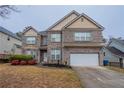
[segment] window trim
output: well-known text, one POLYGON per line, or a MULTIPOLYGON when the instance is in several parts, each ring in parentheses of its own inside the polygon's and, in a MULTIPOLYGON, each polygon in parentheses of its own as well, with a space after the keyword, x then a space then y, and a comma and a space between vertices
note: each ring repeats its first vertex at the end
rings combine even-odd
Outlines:
POLYGON ((61 34, 60 33, 54 33, 50 35, 50 40, 51 42, 61 42, 61 34), (52 35, 56 35, 56 37, 54 37, 55 40, 52 40, 53 38, 52 38, 52 35), (60 35, 57 37, 57 35, 60 35), (59 37, 59 38, 58 38, 59 37))
POLYGON ((92 36, 91 32, 74 32, 74 41, 79 42, 92 41, 92 36), (82 34, 84 34, 84 37, 81 36, 77 37, 76 38, 76 33, 79 33, 79 35, 82 34), (91 36, 87 37, 87 33, 91 34, 89 35, 91 36), (79 38, 79 39, 75 39, 78 38, 79 38), (83 39, 80 38, 85 38, 83 39), (89 38, 89 39, 88 40, 88 38, 89 38))
POLYGON ((26 44, 28 44, 32 45, 36 44, 37 41, 35 36, 27 36, 26 39, 26 44), (29 38, 35 38, 35 42, 34 43, 30 42, 30 44, 27 39, 29 38))
POLYGON ((50 55, 50 59, 53 60, 61 60, 61 49, 57 48, 53 48, 52 50, 51 48, 50 55), (57 59, 58 54, 59 56, 57 59), (54 57, 55 58, 52 57, 53 55, 54 57), (58 52, 58 53, 57 54, 57 52, 58 52))

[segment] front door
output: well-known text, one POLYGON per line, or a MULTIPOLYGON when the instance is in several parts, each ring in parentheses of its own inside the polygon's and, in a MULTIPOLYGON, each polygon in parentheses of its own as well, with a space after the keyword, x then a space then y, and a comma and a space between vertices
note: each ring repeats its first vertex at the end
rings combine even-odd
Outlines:
POLYGON ((47 53, 44 53, 43 56, 43 61, 46 62, 47 62, 47 53))

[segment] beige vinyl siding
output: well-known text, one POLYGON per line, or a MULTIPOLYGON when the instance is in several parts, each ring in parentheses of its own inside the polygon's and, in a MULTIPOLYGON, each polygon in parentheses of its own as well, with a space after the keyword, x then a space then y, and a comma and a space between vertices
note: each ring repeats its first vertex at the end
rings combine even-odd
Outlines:
MULTIPOLYGON (((14 44, 16 44, 22 46, 22 42, 19 40, 9 36, 10 40, 8 41, 7 37, 8 39, 8 35, 5 34, 0 32, 0 53, 4 53, 4 51, 8 51, 6 52, 11 53, 13 52, 11 51, 14 46, 14 44)), ((17 49, 17 51, 18 51, 18 50, 17 49)))
POLYGON ((72 15, 68 17, 64 20, 51 29, 52 30, 61 30, 64 26, 78 16, 76 14, 72 14, 72 15))
POLYGON ((32 29, 31 29, 27 31, 26 31, 23 36, 23 48, 26 49, 38 49, 38 46, 40 46, 40 39, 38 38, 40 38, 37 33, 37 32, 32 29), (37 41, 35 43, 37 44, 28 44, 26 40, 28 39, 26 38, 29 38, 32 37, 36 39, 35 41, 37 41))
POLYGON ((70 28, 98 28, 95 24, 83 17, 80 18, 69 26, 67 27, 70 28))
POLYGON ((23 36, 37 36, 37 33, 32 29, 31 29, 23 34, 25 35, 23 36))

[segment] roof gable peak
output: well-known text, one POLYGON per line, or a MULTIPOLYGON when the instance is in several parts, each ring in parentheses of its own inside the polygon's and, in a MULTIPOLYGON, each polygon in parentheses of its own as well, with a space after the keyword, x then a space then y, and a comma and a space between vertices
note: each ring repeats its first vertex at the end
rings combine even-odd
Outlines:
POLYGON ((73 14, 77 15, 78 17, 80 15, 77 11, 73 10, 72 11, 59 20, 54 24, 47 29, 46 31, 48 31, 53 28, 58 24, 62 22, 63 20, 67 18, 73 14))
POLYGON ((94 24, 102 30, 104 30, 104 27, 95 21, 84 13, 81 14, 70 22, 62 28, 64 29, 67 28, 69 26, 82 17, 86 18, 88 20, 94 24))
POLYGON ((35 31, 37 33, 38 33, 36 29, 35 28, 31 26, 27 26, 27 28, 26 26, 22 33, 23 34, 30 30, 30 29, 34 29, 32 30, 35 31))

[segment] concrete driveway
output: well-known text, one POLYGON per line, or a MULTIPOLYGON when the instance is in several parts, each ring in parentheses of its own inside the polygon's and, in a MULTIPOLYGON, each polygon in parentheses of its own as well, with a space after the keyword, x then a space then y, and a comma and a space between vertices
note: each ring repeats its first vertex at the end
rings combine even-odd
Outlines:
POLYGON ((122 73, 121 73, 114 71, 108 69, 103 67, 73 67, 73 68, 77 73, 80 78, 81 81, 83 86, 89 88, 124 88, 124 74, 122 73))

